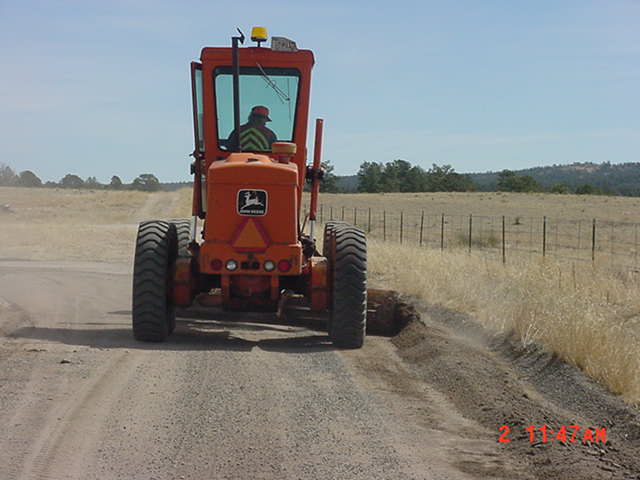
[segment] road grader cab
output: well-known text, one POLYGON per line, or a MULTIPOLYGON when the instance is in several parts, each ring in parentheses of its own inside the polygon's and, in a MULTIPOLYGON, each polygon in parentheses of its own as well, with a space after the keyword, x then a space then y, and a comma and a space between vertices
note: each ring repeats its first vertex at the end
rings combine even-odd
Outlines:
POLYGON ((366 240, 363 231, 344 222, 330 222, 325 225, 322 252, 318 250, 314 234, 321 168, 322 119, 316 121, 313 163, 308 166, 306 145, 313 52, 298 48, 292 40, 274 37, 269 48, 262 45, 267 39, 266 30, 259 27, 252 30, 252 40, 258 45, 241 48, 245 35, 233 36, 231 48, 202 48, 200 62, 191 62, 191 76, 195 147, 191 166, 194 182, 191 219, 146 221, 139 224, 134 267, 132 321, 135 339, 146 341, 164 341, 175 328, 176 309, 194 305, 244 311, 268 311, 281 315, 287 303, 295 298, 298 307, 326 316, 329 335, 336 346, 356 349, 363 345, 367 319, 366 240), (310 212, 303 212, 303 187, 307 181, 311 184, 310 212), (202 223, 201 231, 196 227, 199 219, 202 223))

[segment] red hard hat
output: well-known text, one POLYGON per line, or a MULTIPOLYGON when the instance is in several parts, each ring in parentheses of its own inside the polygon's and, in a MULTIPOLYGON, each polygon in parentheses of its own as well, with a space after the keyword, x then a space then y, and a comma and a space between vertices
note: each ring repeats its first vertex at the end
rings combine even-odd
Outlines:
POLYGON ((272 121, 269 117, 269 110, 267 107, 261 106, 254 106, 251 111, 251 114, 255 114, 260 115, 266 117, 267 121, 272 121))

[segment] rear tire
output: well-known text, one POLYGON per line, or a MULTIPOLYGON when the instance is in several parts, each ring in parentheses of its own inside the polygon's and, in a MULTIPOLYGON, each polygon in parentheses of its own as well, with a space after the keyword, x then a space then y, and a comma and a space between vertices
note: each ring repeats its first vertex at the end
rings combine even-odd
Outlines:
POLYGON ((191 257, 191 253, 188 249, 192 236, 192 219, 172 219, 168 221, 175 225, 176 230, 177 234, 177 241, 178 257, 191 257))
POLYGON ((171 284, 173 267, 177 254, 177 236, 175 224, 164 221, 146 221, 139 224, 136 246, 133 281, 132 310, 132 324, 134 337, 138 340, 152 342, 163 342, 171 331, 171 319, 175 319, 175 310, 172 299, 171 284))
MULTIPOLYGON (((344 221, 332 220, 325 223, 324 229, 322 254, 327 260, 328 269, 327 273, 328 277, 328 286, 330 291, 333 292, 333 277, 334 255, 333 251, 334 247, 335 237, 336 230, 349 224, 344 221)), ((327 326, 328 333, 331 337, 332 325, 332 315, 329 315, 327 326)))
MULTIPOLYGON (((175 226, 177 238, 177 254, 178 258, 191 258, 192 255, 188 248, 192 238, 192 226, 193 224, 191 219, 172 219, 168 221, 175 226)), ((173 333, 176 327, 176 311, 174 307, 169 316, 169 334, 173 333)))
POLYGON ((324 230, 323 245, 323 254, 326 258, 330 259, 330 246, 333 240, 333 238, 336 229, 342 226, 349 225, 344 221, 330 221, 325 224, 324 230))
POLYGON ((364 342, 366 327, 367 289, 366 275, 367 271, 366 262, 366 237, 363 231, 350 225, 342 224, 335 227, 329 238, 329 260, 331 268, 332 290, 332 307, 329 333, 334 344, 339 347, 346 348, 361 348, 364 342))

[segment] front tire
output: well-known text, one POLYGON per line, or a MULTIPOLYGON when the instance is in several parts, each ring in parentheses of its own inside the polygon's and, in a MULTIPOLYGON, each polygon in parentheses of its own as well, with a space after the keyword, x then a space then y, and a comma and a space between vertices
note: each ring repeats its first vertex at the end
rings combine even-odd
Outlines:
POLYGON ((163 221, 146 221, 139 224, 136 246, 133 280, 132 311, 132 324, 134 336, 137 340, 151 342, 160 342, 165 341, 171 330, 171 319, 175 317, 175 309, 172 299, 171 287, 173 266, 177 255, 177 238, 176 227, 172 223, 163 221))
POLYGON ((329 248, 332 277, 332 306, 330 328, 330 335, 333 342, 336 346, 344 348, 361 348, 364 342, 366 327, 367 291, 366 275, 367 271, 366 258, 366 237, 363 231, 355 227, 342 224, 334 229, 330 238, 330 244, 329 248))

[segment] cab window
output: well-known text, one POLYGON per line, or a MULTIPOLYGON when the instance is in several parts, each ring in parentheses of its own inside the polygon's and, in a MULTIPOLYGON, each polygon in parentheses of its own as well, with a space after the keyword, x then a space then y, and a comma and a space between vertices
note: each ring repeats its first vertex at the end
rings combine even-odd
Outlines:
MULTIPOLYGON (((249 148, 242 148, 243 151, 270 151, 270 144, 275 140, 289 142, 293 140, 300 74, 297 69, 285 68, 269 68, 258 65, 254 67, 240 67, 239 85, 241 138, 247 129, 251 128, 249 117, 255 107, 266 107, 270 121, 256 128, 261 141, 249 142, 249 148), (263 141, 262 136, 268 141, 263 141)), ((232 67, 217 67, 214 72, 214 85, 218 134, 218 147, 223 150, 230 150, 235 136, 233 110, 232 67)), ((246 132, 248 137, 253 132, 246 132)), ((258 111, 264 112, 263 108, 258 111)))

